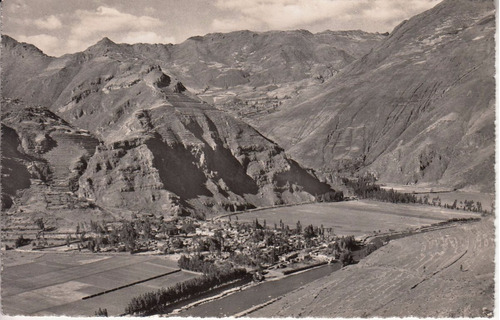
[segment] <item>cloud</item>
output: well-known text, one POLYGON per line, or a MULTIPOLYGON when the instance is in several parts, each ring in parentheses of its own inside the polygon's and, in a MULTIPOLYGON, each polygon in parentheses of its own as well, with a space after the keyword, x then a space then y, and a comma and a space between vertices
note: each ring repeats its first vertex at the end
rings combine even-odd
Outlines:
POLYGON ((44 52, 48 54, 52 54, 59 51, 61 47, 59 40, 57 37, 46 34, 40 34, 36 35, 30 36, 21 35, 17 36, 17 40, 23 42, 29 43, 34 45, 44 52))
POLYGON ((94 11, 78 10, 75 15, 77 22, 71 29, 72 36, 82 39, 89 38, 97 34, 101 37, 110 35, 112 33, 119 33, 149 31, 153 28, 159 28, 163 23, 158 19, 148 16, 138 16, 121 12, 114 8, 104 6, 100 6, 94 11))
POLYGON ((15 14, 26 9, 28 7, 26 3, 22 2, 8 1, 10 2, 5 3, 3 7, 6 11, 11 13, 15 14))
POLYGON ((217 0, 215 6, 229 13, 225 18, 213 20, 212 27, 221 31, 226 31, 240 29, 266 30, 273 29, 277 30, 299 28, 311 29, 316 25, 326 26, 330 25, 334 28, 340 26, 346 26, 342 29, 360 28, 360 26, 368 26, 363 29, 386 29, 381 31, 388 31, 387 28, 392 28, 399 22, 433 6, 440 0, 408 0, 404 1, 398 0, 360 0, 356 1, 348 0, 261 0, 257 1, 237 0, 217 0))
POLYGON ((33 21, 33 24, 38 27, 44 29, 53 30, 58 29, 63 26, 62 25, 61 20, 59 20, 56 16, 52 15, 44 19, 37 19, 33 21))
POLYGON ((42 18, 34 20, 32 23, 39 28, 51 30, 54 30, 62 27, 62 23, 61 22, 56 16, 52 15, 44 19, 42 18))
POLYGON ((68 52, 82 51, 102 38, 107 37, 118 43, 174 43, 176 38, 162 35, 157 31, 166 29, 164 23, 158 19, 147 15, 136 15, 124 12, 109 6, 100 6, 94 10, 76 10, 70 20, 72 20, 69 30, 68 40, 65 46, 68 52))

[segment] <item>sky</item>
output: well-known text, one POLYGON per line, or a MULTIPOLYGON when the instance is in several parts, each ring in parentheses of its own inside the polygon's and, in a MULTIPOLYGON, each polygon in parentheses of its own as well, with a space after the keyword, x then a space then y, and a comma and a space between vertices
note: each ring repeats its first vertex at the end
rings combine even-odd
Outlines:
POLYGON ((84 50, 104 37, 118 43, 180 43, 192 36, 216 32, 228 32, 238 30, 260 31, 305 29, 314 33, 326 30, 362 30, 370 32, 389 32, 402 21, 435 6, 441 0, 182 0, 2 0, 2 34, 6 34, 20 41, 34 44, 48 55, 57 56, 84 50))

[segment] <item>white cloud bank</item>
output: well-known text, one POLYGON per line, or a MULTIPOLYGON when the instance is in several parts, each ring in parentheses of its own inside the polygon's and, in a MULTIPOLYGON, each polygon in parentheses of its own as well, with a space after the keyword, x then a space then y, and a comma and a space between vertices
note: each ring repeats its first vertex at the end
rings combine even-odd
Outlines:
POLYGON ((37 19, 33 21, 33 24, 39 28, 44 29, 50 30, 54 30, 62 27, 62 23, 59 18, 53 15, 50 16, 44 19, 43 18, 37 19))
POLYGON ((438 0, 359 0, 355 1, 351 0, 261 0, 257 1, 239 0, 217 0, 215 4, 219 9, 235 12, 232 16, 221 19, 214 19, 212 26, 220 31, 227 31, 239 29, 270 30, 277 30, 301 28, 311 29, 311 26, 325 26, 332 25, 331 29, 338 27, 345 29, 355 29, 359 28, 369 31, 390 31, 397 24, 403 20, 432 7, 440 1, 438 0))

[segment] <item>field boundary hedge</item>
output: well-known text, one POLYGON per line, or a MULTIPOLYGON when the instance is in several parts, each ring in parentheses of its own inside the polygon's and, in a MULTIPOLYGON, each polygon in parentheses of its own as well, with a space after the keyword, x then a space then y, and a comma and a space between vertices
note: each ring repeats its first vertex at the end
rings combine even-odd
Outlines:
POLYGON ((98 293, 83 297, 82 300, 90 299, 91 298, 105 294, 125 288, 145 282, 159 278, 165 276, 180 272, 183 270, 179 269, 175 269, 177 270, 169 271, 169 272, 158 275, 141 280, 134 282, 121 286, 106 290, 98 293))

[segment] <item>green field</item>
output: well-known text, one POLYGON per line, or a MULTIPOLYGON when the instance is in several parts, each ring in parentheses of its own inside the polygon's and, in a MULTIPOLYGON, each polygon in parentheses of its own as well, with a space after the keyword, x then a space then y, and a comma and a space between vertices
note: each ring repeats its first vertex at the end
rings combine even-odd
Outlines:
MULTIPOLYGON (((341 235, 353 235, 358 236, 378 231, 385 232, 393 230, 402 230, 428 225, 453 218, 460 218, 478 216, 478 214, 463 211, 451 210, 432 206, 412 204, 411 205, 397 204, 366 200, 359 200, 331 203, 318 203, 287 207, 280 207, 244 213, 237 215, 239 222, 249 222, 258 219, 261 224, 266 220, 267 227, 272 227, 281 220, 286 225, 294 229, 298 220, 304 226, 311 224, 318 226, 322 225, 326 228, 333 228, 334 233, 341 235)), ((234 215, 231 220, 237 220, 234 215)))
POLYGON ((98 308, 107 308, 109 315, 118 315, 123 313, 126 306, 132 297, 142 293, 173 285, 177 283, 197 276, 197 274, 183 271, 167 275, 85 300, 81 298, 94 294, 167 273, 178 269, 176 262, 166 258, 157 256, 109 255, 99 255, 72 253, 23 253, 6 251, 1 255, 4 262, 4 268, 2 272, 2 301, 3 313, 11 315, 69 315, 74 316, 81 315, 92 316, 98 308))

